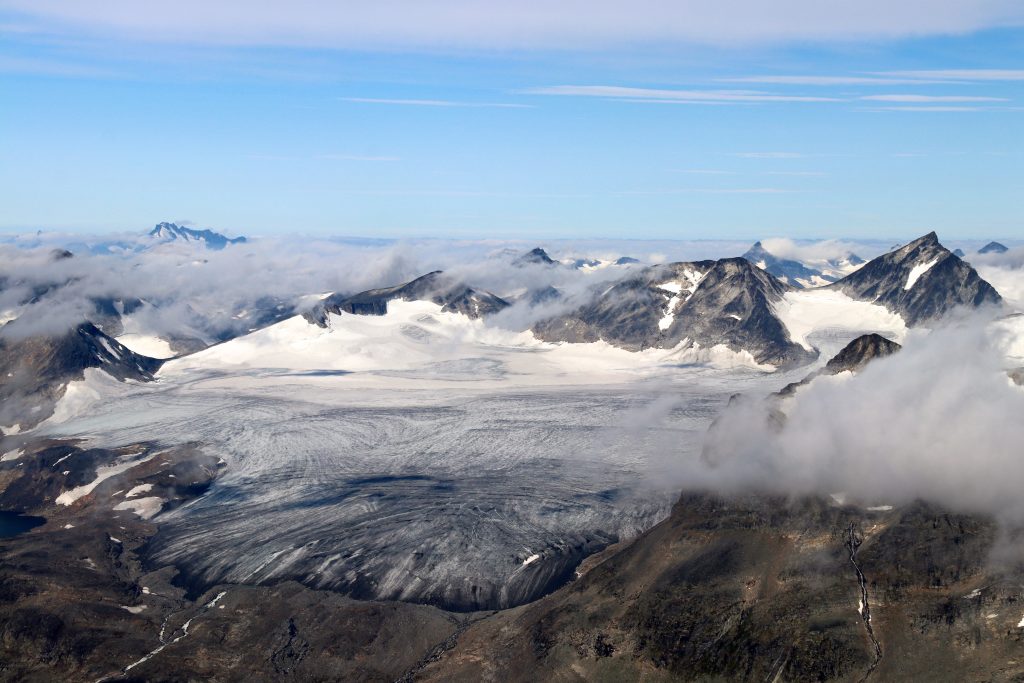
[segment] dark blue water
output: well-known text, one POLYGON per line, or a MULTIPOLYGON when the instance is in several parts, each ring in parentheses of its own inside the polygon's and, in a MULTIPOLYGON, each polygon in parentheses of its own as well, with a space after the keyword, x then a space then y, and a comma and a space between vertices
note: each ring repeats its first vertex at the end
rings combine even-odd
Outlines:
POLYGON ((15 536, 45 523, 45 518, 34 516, 24 515, 14 512, 0 511, 0 538, 15 536))

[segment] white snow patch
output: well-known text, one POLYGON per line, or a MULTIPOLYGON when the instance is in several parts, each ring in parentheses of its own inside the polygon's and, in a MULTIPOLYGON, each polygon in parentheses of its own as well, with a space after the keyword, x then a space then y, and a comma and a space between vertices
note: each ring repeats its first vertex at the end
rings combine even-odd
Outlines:
POLYGON ((227 595, 227 591, 222 591, 211 601, 205 605, 206 608, 210 608, 216 606, 219 601, 225 596, 227 595))
POLYGON ((74 525, 73 525, 69 523, 63 526, 63 529, 70 529, 74 528, 74 525))
POLYGON ((153 488, 152 484, 146 483, 148 484, 141 484, 136 486, 131 489, 125 494, 125 498, 132 498, 138 494, 145 493, 149 491, 153 488))
POLYGON ((100 336, 99 340, 108 353, 115 358, 120 360, 121 356, 119 351, 108 342, 106 338, 100 336))
POLYGON ((16 460, 22 456, 24 452, 23 449, 19 448, 5 453, 0 457, 0 462, 5 462, 12 461, 16 460))
POLYGON ((965 599, 973 599, 981 595, 981 590, 979 589, 975 589, 965 596, 964 595, 965 599))
POLYGON ((665 314, 658 324, 660 330, 666 330, 671 326, 675 316, 675 310, 681 301, 687 300, 695 291, 704 275, 698 271, 688 269, 681 274, 683 279, 663 283, 656 285, 657 288, 668 292, 672 295, 667 305, 665 314))
POLYGON ((873 506, 865 508, 869 511, 890 511, 894 509, 892 505, 880 505, 878 506, 873 506))
POLYGON ((114 506, 113 510, 129 510, 133 512, 143 519, 149 519, 159 513, 164 502, 162 498, 154 496, 123 501, 114 506))
POLYGON ((64 492, 58 496, 55 502, 60 505, 68 506, 84 496, 90 494, 100 483, 109 478, 126 471, 153 458, 156 454, 150 454, 144 458, 136 460, 131 460, 113 465, 97 467, 97 477, 91 483, 64 492))
POLYGON ((112 384, 117 384, 117 380, 98 368, 86 368, 83 380, 71 382, 67 384, 63 395, 56 404, 53 414, 41 426, 62 423, 85 412, 100 399, 106 387, 112 384))
POLYGON ((7 435, 16 435, 21 432, 21 428, 20 424, 15 424, 9 427, 0 427, 0 429, 7 435))
POLYGON ((133 614, 139 614, 144 611, 148 607, 145 605, 141 605, 137 606, 121 606, 121 608, 133 614))
POLYGON ((1022 617, 1022 618, 1018 624, 1017 625, 1018 628, 1024 628, 1024 617, 1022 617))
POLYGON ((161 359, 165 359, 170 358, 176 355, 171 348, 169 342, 157 336, 134 332, 132 333, 125 333, 117 337, 117 341, 134 353, 152 358, 161 359))
POLYGON ((786 293, 781 301, 774 304, 774 311, 789 332, 790 338, 807 350, 814 350, 807 338, 814 332, 828 329, 848 330, 853 333, 878 332, 902 344, 907 332, 906 324, 900 316, 877 304, 857 301, 839 291, 814 289, 786 293))
POLYGON ((540 559, 541 555, 537 554, 531 555, 523 561, 522 566, 526 566, 540 559))
POLYGON ((922 275, 932 268, 940 259, 936 258, 928 262, 917 264, 911 270, 908 276, 907 282, 904 286, 904 290, 910 290, 922 275))

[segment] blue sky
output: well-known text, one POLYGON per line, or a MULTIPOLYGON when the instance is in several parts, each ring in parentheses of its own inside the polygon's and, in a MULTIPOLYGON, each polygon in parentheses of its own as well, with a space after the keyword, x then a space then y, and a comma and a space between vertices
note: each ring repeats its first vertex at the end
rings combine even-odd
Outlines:
POLYGON ((0 0, 0 230, 141 230, 161 220, 183 220, 233 233, 262 234, 289 232, 395 237, 746 239, 777 235, 805 238, 903 238, 935 229, 945 238, 1024 238, 1024 9, 1000 0, 857 3, 859 14, 821 8, 835 3, 783 0, 767 13, 761 2, 568 2, 555 10, 533 0, 487 13, 468 0, 423 3, 383 0, 377 13, 350 3, 290 3, 182 0, 169 10, 141 3, 0 0))

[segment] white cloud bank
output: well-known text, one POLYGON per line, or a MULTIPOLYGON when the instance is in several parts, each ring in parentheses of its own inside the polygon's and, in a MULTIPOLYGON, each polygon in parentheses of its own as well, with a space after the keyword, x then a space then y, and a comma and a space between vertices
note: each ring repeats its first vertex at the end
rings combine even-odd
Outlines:
POLYGON ((686 0, 675 2, 660 0, 563 0, 559 2, 527 0, 511 3, 481 2, 477 0, 378 0, 374 2, 303 0, 283 3, 272 0, 180 0, 174 3, 145 3, 132 0, 109 0, 86 3, 75 0, 2 0, 0 8, 20 14, 21 26, 72 35, 82 30, 132 39, 210 44, 310 46, 332 48, 474 48, 577 49, 648 43, 734 44, 802 40, 822 41, 893 38, 964 33, 987 28, 1024 24, 1024 7, 1016 0, 869 0, 857 2, 824 2, 820 0, 686 0))
POLYGON ((1019 449, 1024 440, 1024 389, 1010 383, 1005 369, 1020 362, 1022 321, 1016 317, 991 325, 976 316, 929 334, 911 334, 903 350, 889 358, 876 360, 855 377, 818 379, 782 405, 787 415, 784 426, 766 418, 769 405, 755 398, 736 402, 709 435, 709 460, 684 463, 682 479, 690 485, 728 491, 768 490, 791 495, 844 493, 849 501, 864 505, 896 505, 921 498, 961 511, 990 514, 1014 525, 1024 524, 1024 498, 1019 487, 1024 468, 1019 449))

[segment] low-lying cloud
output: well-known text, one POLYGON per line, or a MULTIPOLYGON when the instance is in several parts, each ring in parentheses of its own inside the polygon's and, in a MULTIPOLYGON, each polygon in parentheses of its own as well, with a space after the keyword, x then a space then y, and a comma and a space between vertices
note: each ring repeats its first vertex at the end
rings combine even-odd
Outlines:
POLYGON ((792 495, 843 493, 849 501, 865 505, 897 505, 921 498, 966 512, 988 514, 1015 525, 1024 524, 1024 500, 1020 488, 1024 465, 1019 453, 1024 440, 1024 390, 1007 379, 1007 366, 1022 362, 1015 347, 1024 326, 1017 318, 991 324, 975 315, 929 333, 912 334, 901 352, 872 362, 858 376, 823 378, 798 391, 796 397, 778 404, 787 416, 781 420, 770 412, 775 403, 751 397, 733 402, 709 432, 704 456, 680 463, 679 474, 685 486, 731 493, 756 490, 792 495))

